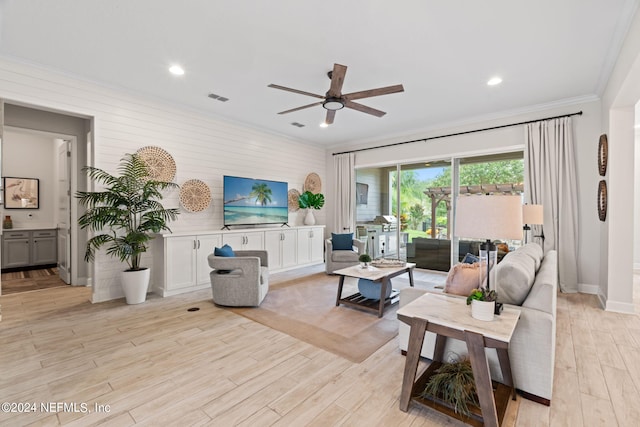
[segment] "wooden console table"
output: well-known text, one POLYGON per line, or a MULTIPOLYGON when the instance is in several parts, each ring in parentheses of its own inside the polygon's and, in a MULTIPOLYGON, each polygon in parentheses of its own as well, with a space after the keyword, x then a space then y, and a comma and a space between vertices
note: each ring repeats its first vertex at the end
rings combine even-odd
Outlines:
POLYGON ((506 307, 499 316, 495 316, 493 321, 480 321, 471 317, 471 310, 466 304, 465 299, 427 293, 398 310, 397 315, 399 320, 411 326, 400 400, 400 409, 406 412, 411 402, 435 409, 472 425, 497 427, 504 417, 510 396, 515 400, 515 394, 508 351, 509 343, 520 315, 520 310, 506 307), (420 396, 429 378, 443 361, 446 338, 455 338, 466 342, 474 376, 481 412, 468 418, 462 416, 436 400, 426 399, 420 396), (426 330, 437 334, 433 361, 417 379, 417 369, 426 330), (484 348, 496 348, 504 384, 492 382, 484 348))
POLYGON ((362 268, 359 266, 353 266, 334 271, 334 273, 340 276, 339 284, 336 301, 336 306, 342 304, 354 306, 378 313, 378 317, 382 317, 385 307, 393 305, 399 301, 398 291, 392 290, 391 295, 387 298, 385 298, 387 287, 391 285, 389 279, 407 273, 409 274, 410 287, 414 287, 413 270, 417 264, 413 263, 406 263, 401 267, 374 267, 362 268), (352 277, 360 279, 367 279, 376 282, 381 283, 381 298, 378 300, 367 299, 358 293, 342 298, 341 296, 345 277, 352 277))

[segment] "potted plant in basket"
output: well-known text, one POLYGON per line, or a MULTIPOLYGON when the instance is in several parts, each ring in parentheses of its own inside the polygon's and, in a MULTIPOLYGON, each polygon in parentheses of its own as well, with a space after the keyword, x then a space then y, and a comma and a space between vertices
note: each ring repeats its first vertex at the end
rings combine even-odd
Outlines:
POLYGON ((481 320, 489 321, 493 320, 495 310, 495 306, 497 298, 497 294, 495 290, 490 290, 485 287, 477 289, 473 289, 467 298, 467 305, 471 304, 472 313, 472 317, 481 320))
POLYGON ((135 154, 126 154, 118 167, 119 176, 114 176, 103 170, 91 166, 82 168, 92 180, 105 186, 102 191, 81 191, 76 194, 80 204, 88 209, 78 220, 80 228, 105 233, 94 235, 86 244, 85 261, 89 262, 95 260, 95 251, 106 245, 106 253, 128 264, 128 269, 122 273, 122 286, 128 304, 137 304, 145 301, 150 277, 150 269, 140 265, 142 253, 147 251, 149 241, 153 238, 152 234, 165 230, 170 231, 167 222, 176 219, 179 212, 175 209, 165 209, 159 201, 163 198, 161 191, 179 187, 174 183, 149 179, 149 172, 145 163, 135 154))
POLYGON ((315 218, 311 210, 316 210, 320 209, 324 206, 325 200, 325 196, 321 193, 313 193, 310 191, 304 191, 299 197, 298 202, 300 209, 307 209, 307 213, 304 220, 305 225, 315 225, 315 218))

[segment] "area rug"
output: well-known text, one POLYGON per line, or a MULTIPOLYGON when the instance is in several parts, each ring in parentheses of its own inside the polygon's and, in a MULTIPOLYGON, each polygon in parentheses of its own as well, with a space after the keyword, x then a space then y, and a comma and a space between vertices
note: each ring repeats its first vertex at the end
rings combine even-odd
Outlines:
MULTIPOLYGON (((272 282, 268 293, 260 307, 254 308, 232 308, 233 312, 340 356, 350 361, 358 363, 363 361, 398 334, 398 322, 396 317, 397 305, 386 309, 382 318, 378 318, 377 314, 341 305, 335 306, 339 278, 321 272, 309 275, 272 282)), ((357 292, 357 279, 346 278, 343 290, 343 296, 357 292)), ((408 287, 408 281, 392 279, 394 288, 408 287)))

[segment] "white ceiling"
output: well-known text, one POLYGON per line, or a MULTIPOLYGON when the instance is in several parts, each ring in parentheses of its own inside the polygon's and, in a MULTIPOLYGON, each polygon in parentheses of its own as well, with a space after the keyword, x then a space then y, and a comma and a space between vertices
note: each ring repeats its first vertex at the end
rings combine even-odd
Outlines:
POLYGON ((334 146, 353 141, 372 141, 384 136, 413 134, 426 129, 591 98, 601 95, 639 0, 451 0, 335 0, 313 1, 291 0, 132 0, 0 0, 0 55, 57 70, 73 76, 152 97, 258 128, 326 146, 334 146), (331 84, 326 74, 336 62, 348 66, 342 93, 403 83, 406 92, 359 100, 362 104, 388 112, 381 118, 346 109, 337 112, 334 124, 323 129, 325 110, 319 106, 280 116, 277 112, 316 102, 315 98, 266 87, 273 83, 323 95, 331 84), (177 62, 187 71, 181 78, 169 74, 167 68, 177 62), (505 81, 493 88, 485 83, 496 74, 505 81), (206 97, 209 92, 230 98, 226 104, 206 97), (304 128, 293 127, 292 121, 306 124, 304 128))

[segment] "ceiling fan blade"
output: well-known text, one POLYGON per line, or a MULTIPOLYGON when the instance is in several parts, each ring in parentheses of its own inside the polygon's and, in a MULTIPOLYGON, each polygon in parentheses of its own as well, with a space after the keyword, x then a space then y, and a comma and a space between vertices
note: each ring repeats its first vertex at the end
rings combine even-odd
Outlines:
POLYGON ((325 97, 321 95, 316 94, 295 89, 290 88, 274 84, 269 84, 268 87, 274 88, 282 90, 300 94, 309 96, 317 98, 324 99, 325 97))
POLYGON ((327 110, 327 114, 326 116, 325 123, 328 125, 333 123, 336 111, 334 110, 327 110))
POLYGON ((345 107, 349 108, 365 113, 373 115, 377 117, 381 117, 385 115, 387 113, 370 107, 364 106, 364 105, 347 100, 345 100, 344 103, 345 107))
POLYGON ((277 113, 280 114, 285 114, 297 111, 308 108, 313 107, 318 105, 322 105, 323 102, 317 102, 315 103, 314 103, 299 107, 284 111, 277 113))
POLYGON ((346 75, 347 66, 342 65, 336 63, 331 74, 331 85, 329 90, 327 94, 329 97, 333 97, 337 98, 341 97, 341 92, 344 81, 345 73, 346 75))
POLYGON ((371 97, 389 94, 396 93, 404 91, 403 85, 400 84, 381 88, 366 90, 343 95, 344 99, 353 100, 371 97))

